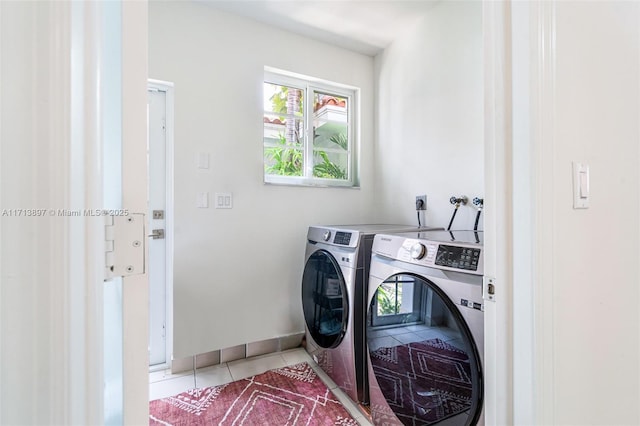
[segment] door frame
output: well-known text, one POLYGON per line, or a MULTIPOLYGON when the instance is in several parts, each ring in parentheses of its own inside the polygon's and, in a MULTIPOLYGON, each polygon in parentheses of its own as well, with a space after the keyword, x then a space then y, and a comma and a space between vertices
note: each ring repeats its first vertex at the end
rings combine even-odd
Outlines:
POLYGON ((152 90, 165 92, 165 162, 166 166, 165 173, 165 284, 166 295, 165 330, 166 360, 164 364, 154 366, 153 370, 171 368, 173 351, 173 279, 174 229, 174 116, 174 83, 155 79, 148 79, 147 91, 152 90))
MULTIPOLYGON (((147 212, 147 128, 146 124, 147 106, 148 52, 148 5, 146 0, 132 2, 126 1, 122 2, 122 41, 126 40, 122 45, 122 90, 123 206, 137 212, 147 212)), ((123 416, 125 425, 147 424, 149 420, 148 343, 148 274, 126 277, 123 282, 123 317, 124 321, 123 360, 124 405, 123 416)))
POLYGON ((485 424, 514 424, 514 397, 513 366, 514 362, 513 337, 516 332, 512 326, 514 318, 512 305, 513 295, 512 243, 513 239, 512 135, 511 46, 511 1, 497 2, 484 0, 483 5, 484 95, 484 144, 485 196, 484 221, 485 225, 484 260, 485 286, 488 278, 494 278, 495 294, 492 300, 485 299, 485 349, 484 364, 485 386, 485 424))
POLYGON ((511 424, 530 425, 554 423, 553 360, 554 356, 553 277, 553 221, 551 215, 553 177, 547 171, 553 140, 555 93, 555 39, 556 35, 555 2, 517 2, 510 0, 499 2, 483 0, 483 20, 485 72, 485 188, 486 192, 485 225, 485 275, 496 279, 495 302, 485 302, 485 358, 487 382, 485 409, 487 424, 511 424))

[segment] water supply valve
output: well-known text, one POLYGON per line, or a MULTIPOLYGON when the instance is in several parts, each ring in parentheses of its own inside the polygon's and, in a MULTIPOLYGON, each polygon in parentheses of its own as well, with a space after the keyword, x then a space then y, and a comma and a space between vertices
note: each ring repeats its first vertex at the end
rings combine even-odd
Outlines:
POLYGON ((468 201, 468 198, 464 195, 459 197, 453 196, 449 200, 451 204, 457 206, 455 207, 459 207, 461 205, 466 205, 468 201))

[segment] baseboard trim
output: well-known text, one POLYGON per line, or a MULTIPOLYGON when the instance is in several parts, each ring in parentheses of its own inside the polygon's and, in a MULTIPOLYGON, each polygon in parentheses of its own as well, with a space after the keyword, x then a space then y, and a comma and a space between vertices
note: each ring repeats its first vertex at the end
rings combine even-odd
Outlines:
POLYGON ((192 357, 176 358, 171 361, 170 366, 171 373, 175 374, 191 370, 194 368, 202 368, 236 360, 279 352, 300 347, 305 333, 299 332, 264 340, 198 354, 192 357))

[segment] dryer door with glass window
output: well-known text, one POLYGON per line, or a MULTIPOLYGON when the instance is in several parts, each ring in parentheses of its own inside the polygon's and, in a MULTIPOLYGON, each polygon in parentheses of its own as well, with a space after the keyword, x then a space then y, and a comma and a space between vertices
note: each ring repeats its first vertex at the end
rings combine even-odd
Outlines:
POLYGON ((336 348, 342 340, 347 329, 348 309, 347 289, 340 267, 333 256, 325 250, 318 250, 311 255, 305 265, 302 282, 302 300, 304 317, 309 333, 317 345, 323 348, 336 348))
POLYGON ((369 302, 367 321, 367 343, 370 359, 369 371, 372 415, 375 423, 388 418, 390 411, 405 425, 437 424, 446 420, 446 424, 461 425, 475 424, 482 408, 482 376, 480 358, 475 341, 458 307, 438 286, 420 276, 405 273, 393 275, 380 284, 369 302))

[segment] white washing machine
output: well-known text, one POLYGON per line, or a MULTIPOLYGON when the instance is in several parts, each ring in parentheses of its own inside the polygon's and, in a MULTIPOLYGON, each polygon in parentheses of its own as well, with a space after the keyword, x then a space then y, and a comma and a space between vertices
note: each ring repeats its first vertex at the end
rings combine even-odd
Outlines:
POLYGON ((306 349, 316 362, 353 401, 367 405, 368 396, 365 336, 366 296, 371 250, 374 235, 380 232, 396 232, 416 230, 416 227, 405 225, 377 225, 364 225, 311 226, 308 231, 304 271, 302 281, 302 304, 306 327, 306 349))
POLYGON ((368 292, 366 337, 368 352, 368 374, 372 422, 377 425, 484 425, 483 398, 484 311, 482 292, 483 254, 482 231, 428 231, 421 232, 376 235, 373 244, 368 292))

